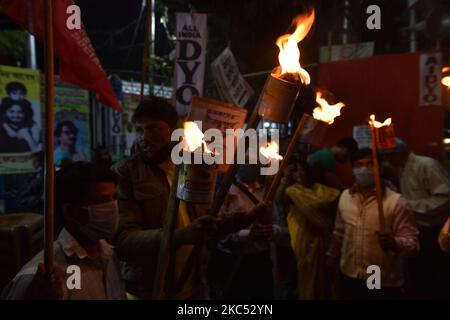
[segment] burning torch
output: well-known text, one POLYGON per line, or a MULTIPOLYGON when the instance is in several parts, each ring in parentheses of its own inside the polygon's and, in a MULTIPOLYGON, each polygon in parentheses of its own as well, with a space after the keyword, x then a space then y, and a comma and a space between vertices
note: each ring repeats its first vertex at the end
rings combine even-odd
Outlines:
POLYGON ((267 203, 272 201, 283 174, 284 168, 286 167, 287 163, 294 152, 296 143, 300 139, 302 142, 316 145, 320 145, 326 133, 328 126, 332 124, 335 118, 340 115, 340 109, 346 105, 340 102, 331 106, 322 96, 322 92, 318 91, 316 94, 316 102, 320 105, 313 110, 313 115, 304 114, 289 144, 283 160, 277 173, 265 195, 264 200, 267 203))
POLYGON ((382 191, 380 173, 379 164, 378 160, 377 153, 379 149, 387 149, 395 147, 394 132, 391 118, 386 119, 383 123, 379 122, 375 120, 375 116, 373 113, 370 117, 369 123, 371 130, 371 139, 372 151, 374 174, 376 196, 378 207, 378 211, 380 231, 381 234, 385 233, 385 221, 383 205, 382 198, 382 191))
MULTIPOLYGON (((310 13, 298 15, 293 22, 296 27, 294 33, 284 35, 278 38, 276 43, 280 50, 279 59, 280 66, 274 69, 267 79, 257 104, 248 123, 247 128, 256 128, 261 118, 271 121, 282 123, 288 122, 300 90, 301 86, 310 84, 310 77, 307 71, 301 67, 300 60, 300 52, 297 44, 304 39, 309 32, 315 19, 315 14, 314 10, 310 13)), ((218 214, 230 187, 233 182, 238 166, 236 164, 230 165, 211 209, 211 214, 218 214)), ((243 143, 242 140, 237 143, 243 143)))
MULTIPOLYGON (((213 192, 215 188, 217 172, 217 166, 209 165, 202 163, 193 163, 196 161, 191 161, 191 164, 182 164, 179 171, 179 179, 177 189, 177 197, 181 200, 194 203, 211 203, 213 199, 213 192)), ((199 153, 200 157, 204 153, 213 153, 208 147, 204 139, 204 135, 195 122, 188 121, 184 124, 183 147, 183 151, 189 153, 192 160, 195 160, 195 153, 199 153)))
POLYGON ((163 226, 163 231, 153 292, 153 299, 163 299, 166 295, 167 286, 166 281, 166 274, 169 269, 171 254, 174 250, 173 243, 173 235, 178 214, 180 200, 196 203, 211 203, 213 196, 213 192, 215 185, 217 172, 216 167, 207 165, 203 163, 195 164, 195 153, 199 153, 202 159, 202 152, 211 153, 204 139, 204 135, 195 122, 184 122, 184 128, 182 140, 182 148, 183 152, 187 152, 190 159, 190 163, 183 163, 176 166, 173 175, 167 209, 163 226))

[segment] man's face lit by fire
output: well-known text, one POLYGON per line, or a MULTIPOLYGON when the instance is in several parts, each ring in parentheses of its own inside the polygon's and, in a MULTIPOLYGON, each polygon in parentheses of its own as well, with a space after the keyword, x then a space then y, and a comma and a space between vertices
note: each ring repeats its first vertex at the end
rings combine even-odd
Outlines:
POLYGON ((165 122, 161 120, 152 118, 145 118, 147 119, 138 120, 136 123, 136 130, 138 137, 144 141, 149 150, 148 151, 152 154, 154 154, 161 150, 163 147, 170 143, 171 134, 171 130, 169 125, 165 122))

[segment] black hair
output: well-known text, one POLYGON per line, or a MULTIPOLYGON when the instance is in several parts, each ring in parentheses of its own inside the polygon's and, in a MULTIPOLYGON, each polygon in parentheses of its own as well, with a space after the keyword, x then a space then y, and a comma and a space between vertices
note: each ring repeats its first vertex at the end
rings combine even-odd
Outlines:
POLYGON ((167 123, 171 127, 169 128, 175 129, 177 125, 178 117, 177 113, 175 109, 168 101, 168 100, 152 96, 140 102, 138 106, 134 112, 131 120, 134 124, 138 121, 142 120, 146 118, 153 118, 161 120, 167 123))
POLYGON ((71 131, 74 132, 75 135, 77 135, 78 131, 77 127, 76 127, 72 121, 66 120, 58 123, 55 129, 54 135, 57 137, 61 136, 63 127, 65 126, 70 128, 71 131))
POLYGON ((9 122, 7 118, 6 113, 11 107, 15 105, 19 105, 21 107, 23 114, 24 112, 24 117, 21 124, 19 125, 22 127, 32 127, 34 123, 33 117, 34 113, 30 102, 26 100, 16 101, 8 97, 3 99, 2 100, 0 108, 0 121, 1 123, 5 122, 9 122))
POLYGON ((24 96, 25 95, 27 94, 27 90, 25 86, 22 83, 18 82, 9 82, 5 87, 5 89, 8 95, 12 93, 13 92, 20 90, 24 92, 24 96))
MULTIPOLYGON (((372 157, 372 149, 368 148, 360 148, 362 149, 358 149, 355 153, 352 154, 351 159, 352 164, 353 164, 357 161, 363 158, 370 157, 368 156, 372 157)), ((380 165, 382 161, 381 156, 378 152, 377 154, 377 158, 380 165)))
POLYGON ((102 166, 98 166, 90 162, 77 161, 68 164, 62 167, 55 175, 55 212, 61 213, 64 204, 78 204, 84 200, 88 195, 89 186, 95 183, 109 181, 117 184, 118 180, 117 175, 108 168, 102 166))
POLYGON ((356 152, 357 152, 358 148, 358 145, 356 141, 352 138, 346 137, 346 138, 339 139, 335 145, 338 147, 347 149, 349 152, 350 156, 356 152))

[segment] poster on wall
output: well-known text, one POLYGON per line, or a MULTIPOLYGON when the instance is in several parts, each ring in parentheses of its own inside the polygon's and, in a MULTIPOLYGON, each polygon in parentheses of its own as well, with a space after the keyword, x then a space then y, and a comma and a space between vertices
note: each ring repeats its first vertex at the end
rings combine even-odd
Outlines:
POLYGON ((31 154, 42 150, 42 139, 40 97, 40 80, 39 71, 37 70, 7 66, 0 66, 0 174, 7 174, 26 173, 35 171, 32 165, 31 154))
POLYGON ((201 96, 203 92, 205 63, 207 14, 182 13, 176 13, 176 34, 177 38, 176 49, 175 74, 175 88, 176 110, 180 117, 187 117, 190 107, 190 103, 193 96, 201 96))
POLYGON ((439 53, 432 53, 428 54, 422 54, 420 57, 420 74, 419 93, 420 95, 419 106, 440 106, 442 103, 442 87, 441 83, 442 73, 441 71, 442 67, 442 55, 439 53))
POLYGON ((64 160, 73 161, 87 161, 91 159, 90 121, 89 102, 89 95, 88 91, 68 83, 63 82, 56 78, 55 85, 55 119, 54 142, 54 161, 57 166, 64 160))

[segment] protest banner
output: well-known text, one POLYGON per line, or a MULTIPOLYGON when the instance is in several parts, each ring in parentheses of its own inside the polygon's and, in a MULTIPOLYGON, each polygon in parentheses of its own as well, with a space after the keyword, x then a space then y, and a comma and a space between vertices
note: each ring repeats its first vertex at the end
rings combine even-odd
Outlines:
POLYGON ((216 85, 220 95, 223 100, 239 106, 245 106, 249 99, 254 93, 254 92, 250 86, 245 80, 241 74, 233 54, 229 48, 227 48, 211 63, 212 72, 216 85))
POLYGON ((193 96, 201 96, 203 92, 205 63, 207 14, 181 13, 176 13, 176 33, 177 37, 176 50, 175 73, 175 89, 176 109, 180 117, 186 117, 189 112, 189 106, 193 96))

